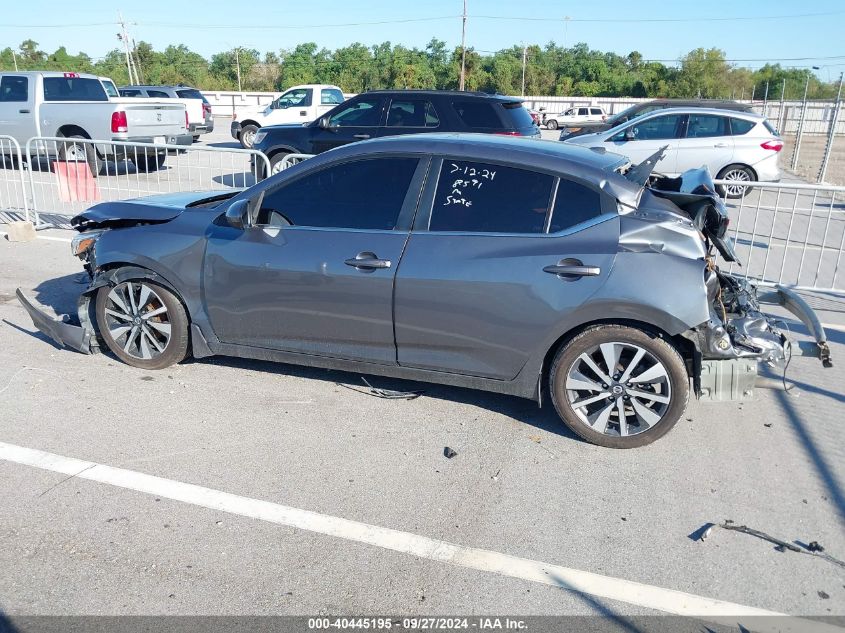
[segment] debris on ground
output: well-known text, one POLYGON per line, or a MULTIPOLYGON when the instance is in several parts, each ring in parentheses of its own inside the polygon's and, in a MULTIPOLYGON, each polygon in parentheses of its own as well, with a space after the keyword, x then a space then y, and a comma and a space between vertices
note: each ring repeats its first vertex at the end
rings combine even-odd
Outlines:
POLYGON ((361 380, 370 390, 365 390, 341 383, 334 383, 338 386, 343 387, 361 393, 385 399, 399 399, 410 400, 418 397, 425 393, 423 390, 415 391, 404 391, 376 388, 371 385, 363 376, 361 380))
POLYGON ((444 449, 443 453, 446 458, 451 459, 457 455, 458 453, 453 449, 447 446, 444 449))
POLYGON ((825 548, 815 540, 806 545, 797 541, 793 544, 756 529, 743 525, 737 525, 731 520, 726 520, 721 524, 706 523, 690 536, 696 535, 695 540, 704 541, 711 535, 714 528, 720 528, 725 530, 739 532, 756 537, 776 545, 775 549, 781 552, 790 551, 820 558, 839 566, 845 568, 845 562, 823 552, 825 548))

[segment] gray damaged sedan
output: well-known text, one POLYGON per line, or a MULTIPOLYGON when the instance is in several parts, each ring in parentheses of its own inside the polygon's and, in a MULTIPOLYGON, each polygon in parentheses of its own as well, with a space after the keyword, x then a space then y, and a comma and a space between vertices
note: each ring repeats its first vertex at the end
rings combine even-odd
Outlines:
POLYGON ((242 191, 174 194, 98 204, 72 220, 79 232, 71 246, 92 278, 79 300, 78 325, 49 317, 18 291, 36 326, 59 343, 90 354, 103 346, 135 368, 162 369, 186 358, 224 355, 269 360, 476 388, 543 401, 548 395, 563 422, 578 436, 601 446, 623 448, 646 445, 668 432, 683 414, 690 392, 714 401, 748 397, 760 363, 783 364, 788 341, 773 319, 760 312, 760 302, 781 303, 804 323, 817 341, 791 346, 795 354, 812 355, 831 365, 824 332, 812 310, 788 288, 759 290, 748 282, 721 272, 716 260, 736 260, 726 233, 728 218, 706 172, 698 170, 646 186, 656 156, 633 168, 618 155, 557 143, 481 135, 424 135, 375 139, 326 152, 242 191))

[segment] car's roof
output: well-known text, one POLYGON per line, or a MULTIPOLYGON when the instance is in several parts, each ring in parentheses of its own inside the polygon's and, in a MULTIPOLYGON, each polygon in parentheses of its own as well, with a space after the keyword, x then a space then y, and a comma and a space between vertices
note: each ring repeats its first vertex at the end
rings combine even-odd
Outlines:
POLYGON ((523 98, 504 95, 487 93, 475 91, 441 90, 411 89, 378 89, 359 94, 379 94, 400 95, 429 96, 452 97, 477 98, 492 99, 504 101, 523 102, 523 98))
POLYGON ((490 134, 468 133, 423 133, 383 137, 350 144, 323 153, 307 161, 313 163, 330 161, 346 156, 358 156, 388 152, 392 153, 425 154, 450 156, 458 159, 515 163, 530 168, 544 169, 573 176, 607 189, 617 198, 628 204, 635 204, 640 188, 612 170, 628 162, 627 158, 621 155, 553 141, 490 134))
POLYGON ((645 102, 643 102, 643 105, 658 103, 690 104, 696 104, 700 103, 707 104, 715 104, 730 105, 740 107, 750 107, 745 104, 732 100, 716 99, 682 99, 660 98, 645 102))
MULTIPOLYGON (((640 121, 659 116, 673 113, 682 114, 697 114, 695 115, 708 114, 726 116, 726 110, 714 107, 703 107, 677 106, 653 111, 638 117, 633 121, 640 121)), ((743 118, 751 120, 760 121, 765 120, 764 116, 753 112, 737 111, 731 110, 729 116, 737 118, 743 118)))
POLYGON ((191 86, 177 85, 127 85, 119 87, 119 89, 159 89, 182 90, 197 90, 191 86))

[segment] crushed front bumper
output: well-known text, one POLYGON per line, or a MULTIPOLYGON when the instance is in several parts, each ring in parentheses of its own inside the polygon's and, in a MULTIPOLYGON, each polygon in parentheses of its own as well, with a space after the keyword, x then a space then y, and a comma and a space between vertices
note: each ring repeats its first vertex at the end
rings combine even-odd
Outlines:
POLYGON ((67 315, 63 318, 54 318, 38 307, 18 288, 15 293, 19 301, 29 314, 36 328, 61 346, 70 348, 89 355, 99 349, 96 334, 90 322, 88 315, 90 299, 88 293, 80 296, 78 305, 79 319, 83 325, 75 325, 66 320, 67 315))

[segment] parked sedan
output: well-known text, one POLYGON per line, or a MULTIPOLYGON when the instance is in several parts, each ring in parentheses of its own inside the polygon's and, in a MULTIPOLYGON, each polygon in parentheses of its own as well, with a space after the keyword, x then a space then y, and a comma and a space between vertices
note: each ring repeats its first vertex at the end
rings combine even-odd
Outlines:
MULTIPOLYGON (((170 194, 96 205, 71 221, 79 231, 71 246, 92 278, 79 303, 79 326, 49 318, 17 290, 37 327, 60 343, 88 353, 102 345, 127 364, 147 370, 162 369, 193 355, 196 359, 216 354, 271 360, 469 387, 551 402, 566 425, 577 435, 602 446, 624 448, 644 445, 669 432, 684 411, 691 388, 713 400, 743 397, 752 389, 757 362, 783 363, 786 337, 762 312, 754 286, 717 270, 716 251, 728 262, 735 258, 726 234, 727 218, 705 171, 698 170, 650 189, 641 185, 651 172, 647 166, 630 167, 623 157, 559 143, 488 135, 432 134, 388 137, 344 146, 303 162, 242 192, 170 194)), ((794 311, 817 335, 817 343, 792 349, 829 359, 824 333, 813 313, 797 295, 783 289, 773 297, 794 311)))
POLYGON ((563 142, 590 147, 598 147, 627 156, 634 163, 641 161, 662 147, 668 147, 655 170, 667 176, 676 176, 689 169, 706 166, 717 179, 729 180, 737 183, 717 188, 720 195, 739 199, 752 189, 744 184, 753 181, 775 182, 781 179, 778 158, 783 142, 776 130, 765 117, 750 113, 730 112, 718 109, 694 108, 671 108, 656 111, 606 131, 567 139, 563 142))

